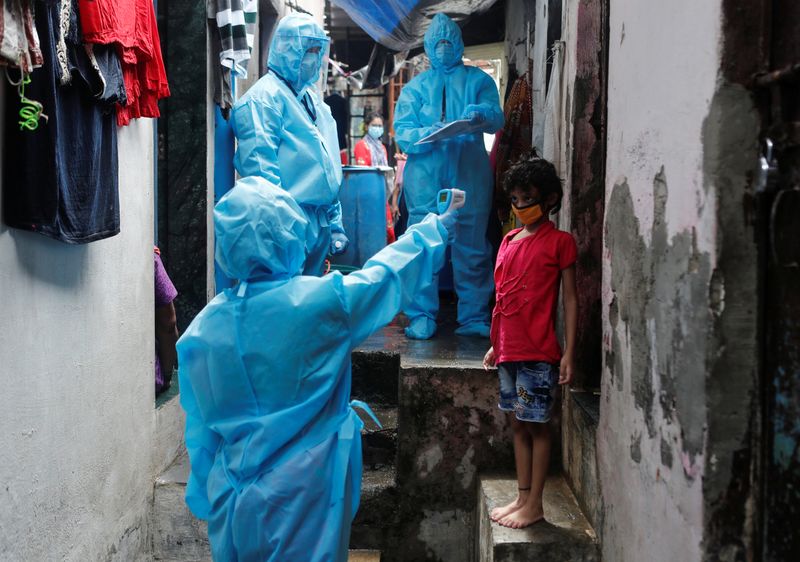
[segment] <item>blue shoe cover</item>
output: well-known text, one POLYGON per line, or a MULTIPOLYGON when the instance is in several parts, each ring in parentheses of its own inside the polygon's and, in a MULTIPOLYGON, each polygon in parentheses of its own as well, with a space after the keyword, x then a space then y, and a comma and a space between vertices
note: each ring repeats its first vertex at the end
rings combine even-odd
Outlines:
POLYGON ((481 337, 488 338, 490 334, 490 324, 483 322, 474 322, 461 326, 455 330, 455 335, 466 336, 481 337))
POLYGON ((427 316, 420 316, 411 320, 410 324, 405 330, 405 335, 411 339, 424 340, 429 339, 436 333, 436 322, 427 316))

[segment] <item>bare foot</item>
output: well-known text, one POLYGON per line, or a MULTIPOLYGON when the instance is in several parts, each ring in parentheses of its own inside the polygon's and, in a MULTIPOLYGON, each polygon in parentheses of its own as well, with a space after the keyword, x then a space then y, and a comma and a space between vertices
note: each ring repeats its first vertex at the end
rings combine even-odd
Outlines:
POLYGON ((520 492, 515 500, 504 506, 495 508, 490 512, 490 519, 493 521, 498 521, 523 507, 527 499, 527 493, 520 492))
POLYGON ((515 529, 520 529, 534 524, 544 519, 544 514, 540 501, 538 502, 527 502, 521 507, 502 518, 497 521, 500 525, 515 529))

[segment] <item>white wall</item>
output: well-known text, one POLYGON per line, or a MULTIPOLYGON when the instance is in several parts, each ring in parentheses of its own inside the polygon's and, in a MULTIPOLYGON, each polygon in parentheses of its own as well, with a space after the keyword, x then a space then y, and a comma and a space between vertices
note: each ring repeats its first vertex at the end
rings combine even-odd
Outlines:
POLYGON ((703 452, 691 451, 686 438, 705 440, 704 346, 706 324, 709 273, 715 266, 717 225, 714 189, 707 189, 703 166, 703 128, 716 87, 720 56, 721 2, 616 0, 610 5, 610 28, 605 247, 603 279, 604 371, 598 450, 605 514, 602 537, 604 559, 617 562, 649 560, 700 560, 703 529, 703 452), (678 245, 681 240, 692 240, 685 252, 678 245), (676 388, 663 386, 671 379, 676 388))
POLYGON ((151 443, 154 434, 153 329, 153 122, 145 118, 119 131, 121 235, 82 246, 71 246, 31 233, 0 227, 0 388, 0 560, 22 561, 45 560, 132 560, 147 541, 147 514, 152 494, 151 443))

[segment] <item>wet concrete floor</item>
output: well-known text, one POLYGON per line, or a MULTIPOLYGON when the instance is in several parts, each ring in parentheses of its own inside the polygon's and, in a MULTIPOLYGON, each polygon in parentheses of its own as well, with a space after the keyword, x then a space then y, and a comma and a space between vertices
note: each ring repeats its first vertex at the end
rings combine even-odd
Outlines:
POLYGON ((370 337, 358 347, 356 351, 397 353, 401 355, 401 366, 406 368, 421 367, 440 367, 481 368, 483 358, 490 345, 489 338, 457 336, 454 331, 458 326, 456 319, 456 297, 448 293, 442 293, 436 333, 430 340, 413 340, 406 337, 403 331, 409 321, 401 314, 390 324, 370 337))

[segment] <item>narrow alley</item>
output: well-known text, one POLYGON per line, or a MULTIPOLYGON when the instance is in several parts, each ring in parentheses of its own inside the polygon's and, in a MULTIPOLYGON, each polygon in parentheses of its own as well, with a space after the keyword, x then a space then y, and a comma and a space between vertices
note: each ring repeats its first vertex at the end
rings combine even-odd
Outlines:
POLYGON ((790 562, 800 557, 800 68, 800 4, 791 0, 469 0, 0 0, 0 55, 7 83, 0 91, 0 311, 0 561, 561 562, 790 562))

